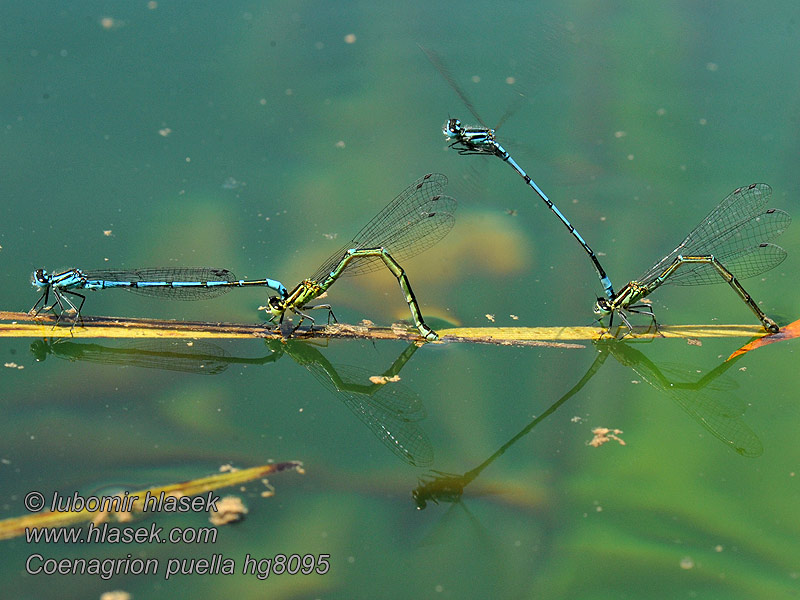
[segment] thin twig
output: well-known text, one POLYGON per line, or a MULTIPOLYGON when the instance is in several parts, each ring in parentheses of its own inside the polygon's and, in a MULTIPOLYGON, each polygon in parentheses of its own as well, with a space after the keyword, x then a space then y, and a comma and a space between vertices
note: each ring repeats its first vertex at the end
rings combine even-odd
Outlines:
MULTIPOLYGON (((34 317, 26 313, 0 311, 0 337, 47 338, 57 337, 98 338, 253 338, 281 339, 281 330, 268 323, 252 324, 241 324, 112 317, 98 317, 84 316, 82 325, 73 326, 70 321, 62 319, 59 324, 52 315, 34 317)), ((519 346, 543 346, 565 348, 584 348, 575 341, 594 341, 612 336, 606 329, 596 327, 488 327, 439 329, 440 341, 432 343, 453 342, 519 346)), ((323 338, 387 339, 424 342, 414 328, 400 323, 387 327, 380 327, 367 322, 357 325, 336 324, 310 329, 305 327, 292 332, 292 337, 299 339, 323 338)), ((656 334, 652 328, 636 327, 624 339, 740 337, 760 337, 766 333, 760 327, 748 325, 685 325, 681 326, 661 326, 656 334)), ((628 328, 620 328, 615 333, 618 337, 624 335, 628 328)))

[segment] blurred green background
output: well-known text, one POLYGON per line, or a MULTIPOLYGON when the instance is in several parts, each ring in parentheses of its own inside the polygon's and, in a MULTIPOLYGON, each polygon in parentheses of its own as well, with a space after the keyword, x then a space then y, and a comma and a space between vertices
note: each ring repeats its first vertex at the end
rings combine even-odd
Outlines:
MULTIPOLYGON (((456 227, 442 243, 404 265, 430 324, 525 325, 589 325, 599 286, 590 262, 549 211, 506 165, 495 159, 457 156, 443 141, 440 128, 447 117, 472 118, 417 46, 421 44, 440 53, 487 123, 494 124, 523 93, 524 101, 498 132, 498 137, 596 249, 618 288, 673 248, 701 218, 735 187, 765 181, 774 188, 772 205, 797 215, 800 139, 798 3, 626 2, 168 2, 149 2, 2 3, 0 52, 0 309, 25 311, 37 300, 28 282, 33 269, 208 266, 229 268, 242 278, 275 277, 290 287, 309 274, 409 183, 429 171, 443 172, 459 205, 456 227)), ((275 460, 303 460, 308 473, 274 476, 275 498, 263 499, 257 483, 240 492, 250 511, 244 524, 222 528, 214 546, 28 545, 20 538, 0 543, 2 595, 9 598, 97 598, 106 590, 125 589, 138 598, 479 598, 796 598, 800 593, 798 404, 795 344, 776 344, 720 367, 740 341, 704 339, 700 347, 673 340, 572 349, 424 346, 409 358, 396 383, 369 396, 365 376, 382 374, 407 347, 399 343, 332 342, 323 347, 291 344, 284 355, 258 341, 198 346, 214 357, 206 371, 191 357, 145 370, 142 359, 116 360, 112 348, 142 349, 134 345, 74 341, 31 352, 31 339, 1 341, 0 517, 22 516, 24 493, 132 489, 204 476, 227 462, 243 468, 275 460), (32 551, 51 557, 232 557, 330 553, 332 570, 324 576, 249 576, 113 577, 27 575, 23 564, 32 551), (481 465, 581 381, 580 388, 491 462, 420 512, 411 493, 437 471, 461 475, 481 465), (626 445, 587 446, 594 427, 620 428, 626 445), (416 457, 410 459, 375 437, 396 430, 416 457)), ((84 314, 254 322, 264 292, 238 291, 209 302, 168 303, 111 291, 89 296, 84 314)), ((662 323, 756 323, 728 286, 677 287, 653 294, 654 308, 662 323)), ((393 277, 382 273, 338 282, 327 296, 343 323, 367 318, 384 325, 409 315, 393 277)), ((784 325, 797 317, 798 227, 777 240, 791 255, 780 267, 744 284, 766 312, 784 325)), ((160 527, 206 525, 204 515, 155 518, 160 527)))

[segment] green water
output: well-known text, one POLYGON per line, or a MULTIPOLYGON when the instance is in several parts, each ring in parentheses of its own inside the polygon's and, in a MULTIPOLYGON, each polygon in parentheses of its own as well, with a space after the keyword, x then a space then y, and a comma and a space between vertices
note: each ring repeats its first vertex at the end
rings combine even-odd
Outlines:
MULTIPOLYGON (((496 159, 461 157, 446 149, 439 129, 447 116, 471 118, 416 45, 439 51, 488 124, 498 121, 520 90, 527 98, 497 135, 591 243, 618 288, 667 252, 730 190, 759 180, 774 187, 772 205, 797 215, 800 42, 797 4, 569 2, 516 3, 236 2, 10 3, 0 4, 0 137, 0 309, 25 311, 37 300, 28 283, 33 269, 215 266, 249 278, 269 276, 294 286, 396 194, 425 172, 445 172, 460 203, 455 230, 439 245, 404 265, 430 324, 511 325, 588 325, 600 286, 583 252, 518 177, 496 159)), ((796 598, 800 593, 800 464, 795 343, 775 344, 723 365, 742 340, 667 341, 567 349, 429 345, 406 357, 399 384, 369 396, 367 376, 384 373, 407 348, 401 343, 332 342, 320 348, 293 344, 281 355, 259 341, 198 345, 208 359, 146 362, 141 345, 77 339, 34 355, 29 339, 1 341, 0 518, 25 515, 22 499, 30 490, 91 493, 177 482, 214 473, 223 463, 245 468, 274 461, 302 460, 307 472, 274 475, 275 497, 262 499, 258 481, 237 492, 250 509, 244 523, 220 529, 215 545, 26 544, 22 537, 0 542, 1 598, 95 598, 117 588, 141 598, 796 598), (240 572, 246 556, 330 554, 326 575, 202 575, 162 576, 167 559, 213 556, 232 558, 240 572), (156 557, 163 567, 157 576, 26 575, 25 559, 35 552, 47 557, 156 557), (624 441, 589 447, 593 427, 618 428, 624 441), (384 427, 407 441, 410 456, 378 437, 384 427), (434 469, 440 474, 438 505, 427 495, 434 469), (428 504, 417 511, 414 489, 428 504)), ((264 293, 238 290, 213 302, 167 303, 111 291, 88 297, 85 314, 254 322, 264 293)), ((651 299, 663 323, 756 323, 751 313, 727 286, 661 289, 651 299)), ((327 296, 341 321, 388 323, 409 315, 390 274, 338 281, 327 296)), ((745 286, 769 315, 784 324, 796 319, 798 227, 778 239, 790 258, 745 286)), ((135 525, 199 527, 208 524, 203 514, 142 520, 135 525)))

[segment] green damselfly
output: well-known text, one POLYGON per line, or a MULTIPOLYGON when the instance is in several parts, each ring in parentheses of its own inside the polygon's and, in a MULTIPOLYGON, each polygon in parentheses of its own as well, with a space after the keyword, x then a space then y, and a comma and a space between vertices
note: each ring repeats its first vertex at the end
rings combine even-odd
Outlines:
POLYGON ((784 211, 765 207, 772 193, 770 186, 763 183, 755 183, 732 191, 675 249, 653 265, 649 270, 636 280, 629 282, 611 298, 598 298, 593 309, 598 316, 610 315, 609 330, 612 324, 614 311, 618 313, 628 328, 633 330, 624 311, 649 315, 655 323, 655 316, 649 304, 636 304, 661 286, 666 284, 695 285, 727 282, 759 319, 765 330, 775 333, 780 327, 760 309, 738 280, 758 275, 777 266, 786 258, 787 254, 783 248, 768 242, 781 234, 790 225, 791 217, 784 211))
POLYGON ((430 341, 438 339, 438 335, 425 323, 405 272, 397 261, 413 257, 437 243, 451 230, 454 224, 454 214, 457 204, 453 198, 441 194, 448 180, 443 174, 433 173, 421 177, 395 198, 343 247, 322 264, 312 276, 304 280, 288 293, 270 297, 266 309, 272 321, 282 322, 286 310, 301 316, 298 326, 306 319, 315 322, 304 310, 325 308, 329 311, 329 320, 332 314, 330 305, 307 305, 327 290, 338 278, 347 275, 359 275, 375 271, 384 266, 397 278, 411 312, 414 323, 422 337, 430 341))

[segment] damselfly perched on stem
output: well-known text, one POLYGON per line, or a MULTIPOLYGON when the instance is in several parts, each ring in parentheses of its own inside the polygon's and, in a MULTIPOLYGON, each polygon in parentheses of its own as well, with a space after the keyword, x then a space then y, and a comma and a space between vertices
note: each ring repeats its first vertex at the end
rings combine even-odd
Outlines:
POLYGON ((329 310, 329 320, 332 314, 330 305, 307 305, 327 290, 338 278, 347 275, 359 275, 375 271, 384 266, 397 278, 420 335, 428 340, 438 340, 438 335, 424 323, 419 307, 405 272, 397 261, 413 257, 437 243, 450 231, 454 224, 455 199, 441 194, 448 180, 443 174, 433 173, 421 177, 394 199, 342 248, 325 261, 311 277, 305 279, 287 294, 270 297, 266 310, 273 320, 281 322, 287 309, 301 317, 298 327, 305 318, 315 322, 304 310, 323 308, 329 310))
POLYGON ((198 300, 216 297, 235 287, 268 287, 286 295, 286 289, 280 282, 267 278, 260 280, 237 280, 234 274, 226 269, 208 268, 169 268, 148 268, 128 270, 83 270, 75 268, 55 273, 49 273, 43 269, 37 269, 33 274, 32 285, 42 291, 42 295, 30 311, 37 315, 45 309, 54 311, 57 304, 59 320, 63 312, 68 310, 75 313, 74 324, 80 320, 82 308, 86 298, 80 291, 90 290, 121 289, 147 296, 181 300, 198 300), (54 305, 48 306, 51 292, 54 298, 54 305))
POLYGON ((759 319, 766 331, 779 332, 779 326, 760 309, 738 280, 758 275, 775 267, 785 259, 788 253, 782 248, 768 242, 781 234, 790 225, 791 217, 784 211, 765 207, 772 193, 770 186, 762 183, 756 183, 734 190, 670 253, 656 263, 638 279, 628 283, 610 298, 597 298, 594 310, 599 316, 610 315, 609 329, 613 320, 613 313, 617 312, 631 331, 631 326, 624 311, 648 315, 656 320, 650 305, 637 303, 661 286, 666 284, 695 285, 727 282, 759 319))

